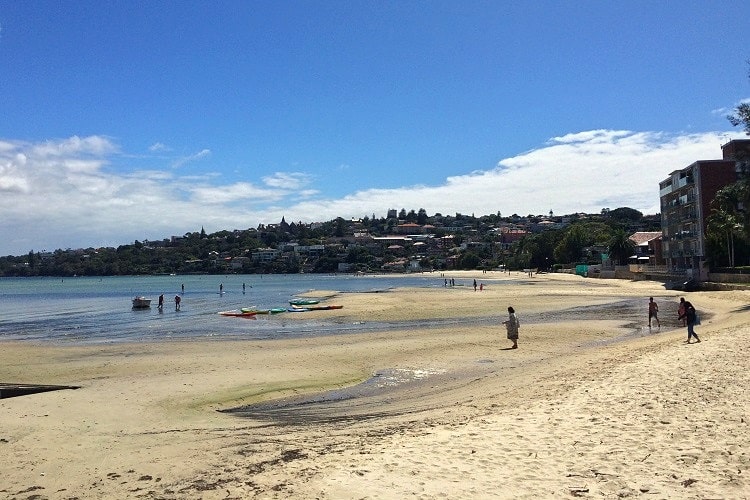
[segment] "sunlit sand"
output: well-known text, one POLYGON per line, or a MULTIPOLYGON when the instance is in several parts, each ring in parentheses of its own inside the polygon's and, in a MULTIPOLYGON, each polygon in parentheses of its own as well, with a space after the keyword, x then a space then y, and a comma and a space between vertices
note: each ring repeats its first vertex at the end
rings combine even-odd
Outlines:
POLYGON ((334 295, 342 309, 290 315, 287 321, 303 321, 318 314, 351 324, 394 322, 391 330, 260 341, 194 341, 70 346, 4 343, 0 352, 0 382, 81 386, 76 390, 62 390, 0 400, 0 448, 2 455, 0 494, 12 498, 280 498, 557 498, 561 497, 744 498, 750 490, 750 412, 748 408, 750 291, 690 293, 690 299, 705 318, 697 330, 704 342, 690 345, 675 316, 679 293, 666 290, 659 283, 588 279, 569 275, 451 273, 458 281, 475 279, 485 285, 481 293, 468 286, 428 289, 399 289, 383 293, 334 295), (511 304, 521 320, 519 348, 512 351, 502 323, 511 304), (661 328, 648 328, 647 301, 651 295, 659 302, 661 328), (513 279, 514 284, 496 284, 492 279, 513 279))

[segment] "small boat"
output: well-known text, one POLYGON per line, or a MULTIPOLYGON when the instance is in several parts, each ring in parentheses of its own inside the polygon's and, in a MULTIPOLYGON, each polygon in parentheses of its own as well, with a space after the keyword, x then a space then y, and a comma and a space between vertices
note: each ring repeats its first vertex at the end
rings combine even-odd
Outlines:
POLYGON ((242 308, 241 311, 245 313, 266 314, 276 314, 286 312, 286 308, 276 308, 266 309, 246 308, 242 308))
POLYGON ((295 306, 304 306, 317 304, 321 301, 314 299, 296 298, 298 299, 293 299, 289 301, 290 305, 295 306))
POLYGON ((256 312, 246 312, 239 310, 233 310, 229 311, 222 311, 217 314, 229 317, 241 317, 250 319, 254 319, 257 314, 256 312))
POLYGON ((135 309, 139 309, 150 308, 151 299, 148 299, 142 296, 138 296, 132 299, 132 307, 135 309))
POLYGON ((308 311, 319 310, 328 310, 341 309, 344 307, 341 305, 336 305, 330 304, 332 305, 314 305, 298 306, 292 305, 292 309, 297 310, 304 310, 308 311))

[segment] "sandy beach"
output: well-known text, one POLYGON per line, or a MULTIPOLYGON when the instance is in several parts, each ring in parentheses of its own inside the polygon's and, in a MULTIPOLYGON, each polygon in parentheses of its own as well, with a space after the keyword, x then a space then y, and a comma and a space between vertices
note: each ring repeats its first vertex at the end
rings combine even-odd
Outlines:
POLYGON ((589 279, 563 274, 528 276, 478 272, 448 274, 458 281, 487 283, 481 292, 467 286, 427 289, 398 289, 383 293, 313 292, 345 307, 290 316, 294 322, 322 314, 346 323, 394 322, 393 330, 274 340, 203 340, 87 345, 61 345, 3 342, 0 351, 0 382, 73 385, 81 388, 0 399, 0 497, 24 499, 125 498, 168 499, 316 498, 323 499, 480 498, 600 498, 741 499, 750 497, 750 305, 750 291, 696 292, 686 295, 702 315, 699 344, 686 344, 686 331, 675 319, 680 292, 666 290, 660 283, 589 279), (511 350, 502 323, 511 304, 521 320, 519 349, 511 350), (647 328, 647 301, 653 295, 660 307, 661 328, 647 328), (491 279, 513 279, 513 284, 493 284, 491 279))

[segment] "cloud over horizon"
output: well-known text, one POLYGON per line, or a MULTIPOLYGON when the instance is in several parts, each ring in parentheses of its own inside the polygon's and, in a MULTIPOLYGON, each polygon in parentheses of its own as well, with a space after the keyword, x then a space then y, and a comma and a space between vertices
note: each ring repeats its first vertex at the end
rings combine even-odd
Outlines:
MULTIPOLYGON (((260 181, 229 181, 208 171, 202 175, 182 176, 177 166, 200 159, 210 166, 211 150, 205 149, 187 157, 159 159, 165 167, 157 171, 132 168, 116 143, 106 136, 72 137, 65 139, 34 142, 0 139, 0 231, 6 236, 0 244, 0 255, 20 255, 32 249, 36 251, 95 246, 115 246, 145 239, 159 239, 205 228, 209 232, 225 229, 242 229, 280 220, 310 222, 343 217, 384 216, 388 208, 425 209, 430 214, 544 214, 552 210, 558 215, 577 212, 598 213, 603 208, 631 207, 648 214, 659 212, 658 183, 672 172, 698 160, 721 158, 721 144, 744 135, 715 132, 680 134, 598 129, 553 137, 539 147, 499 161, 485 170, 472 169, 422 185, 370 188, 335 198, 326 196, 324 181, 301 171, 272 173, 254 178, 260 181)), ((164 155, 170 149, 156 142, 150 149, 164 155)))

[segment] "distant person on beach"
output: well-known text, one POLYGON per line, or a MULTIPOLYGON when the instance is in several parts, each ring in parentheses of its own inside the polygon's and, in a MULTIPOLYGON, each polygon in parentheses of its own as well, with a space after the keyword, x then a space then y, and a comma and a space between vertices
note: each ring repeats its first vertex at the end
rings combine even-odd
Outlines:
POLYGON ((175 310, 180 310, 181 306, 181 297, 178 295, 176 295, 174 299, 175 301, 175 310))
POLYGON ((693 305, 688 301, 683 298, 680 299, 681 304, 684 308, 684 312, 678 319, 685 318, 687 326, 688 337, 687 342, 688 344, 691 343, 691 337, 695 337, 697 343, 701 342, 697 334, 695 333, 694 328, 697 318, 697 314, 695 309, 693 305))
POLYGON ((181 286, 181 291, 184 295, 185 288, 185 286, 183 283, 181 286))
POLYGON ((477 283, 475 278, 473 281, 473 286, 475 293, 477 290, 477 283))
POLYGON ((219 291, 220 289, 220 294, 223 293, 223 284, 220 284, 219 291))
POLYGON ((509 319, 502 323, 506 326, 507 334, 507 338, 513 341, 512 349, 516 349, 518 347, 517 342, 519 334, 519 321, 516 315, 513 307, 508 307, 509 319))
POLYGON ((162 309, 164 304, 164 296, 165 295, 161 294, 158 299, 158 309, 162 309))
POLYGON ((658 311, 659 309, 657 304, 651 296, 649 300, 648 317, 648 325, 650 329, 652 325, 652 319, 656 321, 658 328, 660 328, 660 322, 658 318, 658 311))

